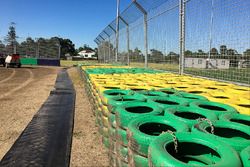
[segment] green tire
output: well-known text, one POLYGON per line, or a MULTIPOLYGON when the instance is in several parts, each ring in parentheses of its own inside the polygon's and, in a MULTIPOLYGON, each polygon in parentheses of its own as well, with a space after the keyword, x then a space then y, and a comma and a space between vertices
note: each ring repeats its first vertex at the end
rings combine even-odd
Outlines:
POLYGON ((121 158, 116 155, 116 166, 119 167, 129 167, 129 164, 126 162, 121 159, 123 158, 121 158))
POLYGON ((138 153, 134 152, 130 149, 128 149, 128 162, 129 166, 136 167, 148 167, 148 158, 142 156, 137 154, 138 153))
POLYGON ((160 136, 150 144, 149 149, 149 166, 155 167, 164 166, 188 167, 199 166, 204 166, 206 165, 212 167, 222 167, 220 166, 226 167, 230 166, 237 167, 241 167, 242 165, 241 161, 238 154, 233 148, 226 144, 218 140, 211 136, 204 134, 198 135, 194 133, 184 132, 179 133, 175 133, 177 140, 177 148, 178 152, 176 153, 173 140, 173 136, 169 134, 164 134, 160 136))
POLYGON ((115 141, 111 138, 109 138, 109 152, 112 153, 116 154, 116 141, 115 141))
POLYGON ((247 126, 246 128, 249 128, 250 126, 250 115, 236 114, 221 114, 219 118, 219 120, 226 121, 228 121, 241 124, 247 126))
POLYGON ((117 166, 116 159, 116 154, 112 152, 109 152, 109 157, 108 155, 109 161, 109 166, 112 167, 116 167, 117 166))
POLYGON ((111 139, 116 140, 116 129, 111 126, 108 127, 109 138, 113 138, 111 139))
POLYGON ((207 101, 194 101, 189 104, 191 108, 192 107, 199 109, 200 111, 207 112, 212 112, 216 114, 218 116, 222 114, 229 113, 234 114, 232 113, 237 113, 237 110, 234 108, 228 105, 222 103, 207 101))
POLYGON ((142 95, 146 98, 153 97, 155 97, 162 96, 160 97, 167 96, 169 95, 165 93, 160 91, 148 90, 144 90, 142 91, 138 91, 137 93, 142 95))
POLYGON ((188 105, 188 101, 184 99, 177 96, 169 96, 167 97, 156 97, 148 98, 148 103, 151 103, 156 105, 162 108, 163 109, 171 108, 179 106, 186 106, 188 105))
POLYGON ((184 123, 173 118, 167 118, 163 116, 147 116, 143 117, 140 117, 133 120, 129 123, 127 131, 128 145, 131 150, 142 156, 147 157, 148 153, 148 148, 151 142, 157 138, 157 137, 163 133, 164 133, 169 130, 173 132, 185 132, 189 131, 189 130, 188 126, 184 123))
POLYGON ((250 129, 245 127, 247 126, 236 123, 225 121, 217 121, 213 123, 214 130, 214 134, 210 134, 211 130, 211 129, 210 125, 206 122, 201 122, 197 124, 192 127, 192 132, 198 135, 204 134, 204 133, 210 136, 214 136, 216 139, 226 143, 232 147, 237 151, 239 152, 243 150, 245 148, 250 145, 250 129))
POLYGON ((243 164, 243 167, 249 167, 250 165, 250 146, 249 146, 243 150, 240 154, 241 160, 243 164))
POLYGON ((162 114, 162 109, 156 105, 151 103, 141 102, 131 102, 120 106, 115 109, 116 111, 116 120, 117 126, 121 127, 122 129, 126 129, 130 121, 138 117, 150 115, 158 115, 162 114))
POLYGON ((199 109, 192 107, 182 106, 178 106, 180 107, 172 108, 168 108, 164 110, 164 116, 167 118, 171 118, 176 119, 180 121, 185 123, 186 124, 191 128, 193 125, 198 123, 197 119, 201 118, 205 118, 210 120, 211 121, 215 121, 217 120, 217 116, 214 113, 210 112, 204 112, 199 110, 199 109))
POLYGON ((160 91, 166 94, 171 95, 177 94, 180 92, 178 90, 171 88, 165 88, 157 90, 160 91))
POLYGON ((105 90, 102 94, 101 99, 103 104, 106 105, 107 105, 107 103, 108 99, 118 96, 129 95, 133 93, 131 90, 116 89, 113 89, 109 90, 105 90))
POLYGON ((110 112, 113 112, 114 108, 121 105, 126 104, 128 102, 134 101, 132 102, 139 101, 146 101, 145 97, 141 95, 136 93, 136 94, 131 95, 117 96, 108 99, 108 107, 110 112))
POLYGON ((110 145, 109 140, 110 139, 106 137, 102 137, 102 143, 104 144, 105 148, 109 149, 110 145))
POLYGON ((124 130, 120 128, 116 128, 116 139, 117 143, 118 143, 126 147, 128 146, 127 134, 126 130, 124 130))
POLYGON ((122 160, 123 161, 127 163, 128 163, 128 148, 124 146, 117 142, 116 143, 116 152, 117 156, 121 158, 122 160))
POLYGON ((108 120, 110 125, 114 128, 116 128, 116 118, 114 113, 109 113, 108 120))
POLYGON ((176 96, 180 96, 179 97, 184 99, 188 101, 189 102, 191 102, 199 100, 203 100, 207 101, 209 100, 205 97, 200 95, 197 95, 190 93, 180 91, 180 92, 176 94, 176 96))

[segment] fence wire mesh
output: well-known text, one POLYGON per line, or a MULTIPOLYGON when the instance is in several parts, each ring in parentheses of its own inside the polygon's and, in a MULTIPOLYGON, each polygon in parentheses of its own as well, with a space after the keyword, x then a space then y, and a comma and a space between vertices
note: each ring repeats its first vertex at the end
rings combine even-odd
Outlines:
POLYGON ((250 16, 249 18, 250 10, 250 1, 240 0, 235 1, 231 0, 224 1, 222 0, 210 0, 206 1, 192 0, 186 3, 186 40, 185 63, 184 73, 190 73, 190 74, 231 81, 247 83, 249 84, 250 78, 250 16))
POLYGON ((250 1, 242 0, 234 1, 236 0, 170 0, 138 0, 133 2, 119 15, 119 32, 116 32, 116 19, 113 20, 99 35, 95 40, 99 47, 99 62, 128 64, 139 67, 146 67, 165 70, 187 74, 237 82, 241 83, 250 84, 250 11, 250 1), (116 33, 119 33, 118 48, 116 48, 116 33), (185 49, 183 57, 181 47, 185 49), (116 53, 118 51, 118 56, 116 61, 116 53), (181 16, 183 11, 184 17, 181 16), (183 31, 180 30, 184 27, 183 31), (184 18, 184 20, 179 19, 184 18))

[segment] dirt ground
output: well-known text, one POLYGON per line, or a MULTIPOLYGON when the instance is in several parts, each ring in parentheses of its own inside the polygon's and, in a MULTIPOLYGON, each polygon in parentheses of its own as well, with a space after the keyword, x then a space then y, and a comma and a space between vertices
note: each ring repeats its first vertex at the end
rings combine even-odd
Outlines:
POLYGON ((38 110, 47 98, 51 89, 54 87, 55 80, 57 75, 58 68, 44 67, 34 67, 12 68, 7 69, 0 66, 0 160, 10 148, 15 141, 21 133, 31 120, 34 115, 38 110))
POLYGON ((72 68, 68 70, 68 71, 73 82, 75 87, 76 92, 76 102, 75 115, 74 126, 73 139, 71 157, 71 162, 70 167, 76 167, 91 166, 96 167, 105 166, 109 166, 107 152, 105 148, 102 144, 101 137, 95 124, 95 118, 91 110, 91 106, 89 102, 85 91, 83 82, 81 80, 78 72, 76 68, 72 68))

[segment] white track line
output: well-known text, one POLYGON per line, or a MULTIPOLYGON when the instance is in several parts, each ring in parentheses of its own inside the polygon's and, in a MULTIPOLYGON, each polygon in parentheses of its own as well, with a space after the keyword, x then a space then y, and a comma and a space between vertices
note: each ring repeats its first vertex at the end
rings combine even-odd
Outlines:
POLYGON ((30 75, 28 80, 27 80, 23 83, 17 87, 4 94, 0 95, 0 99, 4 98, 5 97, 10 95, 26 86, 31 82, 34 80, 34 76, 33 72, 29 69, 24 69, 29 72, 30 75))
POLYGON ((11 77, 12 79, 15 74, 16 74, 16 70, 14 69, 12 69, 12 71, 11 75, 8 75, 10 76, 0 81, 0 83, 3 83, 11 79, 11 77))

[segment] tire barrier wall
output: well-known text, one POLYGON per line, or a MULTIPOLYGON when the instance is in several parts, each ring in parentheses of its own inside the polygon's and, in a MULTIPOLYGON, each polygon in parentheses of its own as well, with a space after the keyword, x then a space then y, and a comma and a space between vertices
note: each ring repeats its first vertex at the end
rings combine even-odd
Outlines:
POLYGON ((108 88, 112 89, 118 86, 122 89, 129 89, 134 91, 147 90, 161 90, 166 88, 169 89, 173 88, 178 91, 183 92, 178 95, 182 96, 187 99, 206 99, 212 101, 226 104, 231 106, 238 110, 241 114, 250 115, 249 111, 250 107, 249 100, 250 102, 250 88, 245 86, 240 86, 232 84, 219 82, 200 78, 196 78, 188 76, 180 76, 176 74, 166 73, 159 73, 158 71, 154 71, 154 73, 149 73, 145 70, 137 70, 138 73, 132 73, 130 70, 134 68, 127 68, 127 72, 124 66, 119 67, 117 66, 100 66, 102 65, 94 66, 86 66, 80 66, 85 72, 91 82, 95 88, 97 88, 100 93, 104 91, 108 88), (188 97, 184 92, 191 93, 193 95, 188 97), (93 69, 97 68, 96 69, 94 74, 93 69), (88 72, 87 70, 91 70, 93 71, 88 72), (108 70, 102 70, 104 69, 110 69, 108 70), (116 71, 119 72, 121 73, 116 73, 116 71), (122 68, 122 73, 120 72, 122 68))
MULTIPOLYGON (((135 167, 140 166, 192 166, 199 165, 220 166, 224 164, 233 164, 238 167, 242 166, 248 166, 248 156, 244 155, 249 149, 244 149, 249 145, 250 135, 248 131, 249 127, 249 116, 238 114, 237 110, 223 103, 210 101, 215 97, 220 98, 215 91, 211 93, 214 97, 208 96, 204 97, 205 93, 198 94, 190 93, 201 91, 205 86, 209 90, 214 90, 214 86, 221 87, 225 87, 218 83, 204 83, 189 79, 184 76, 178 77, 172 74, 156 74, 139 73, 135 74, 129 73, 114 73, 110 74, 107 68, 108 74, 102 74, 106 71, 104 69, 101 74, 89 74, 87 70, 83 70, 81 74, 86 84, 86 89, 94 109, 94 113, 96 117, 96 123, 102 136, 103 142, 108 151, 110 166, 120 167, 127 166, 135 167), (242 144, 240 146, 227 144, 232 143, 232 139, 242 144), (153 142, 159 138, 162 138, 162 146, 155 146, 160 142, 153 142), (234 137, 226 143, 224 138, 234 137), (200 89, 190 86, 191 85, 199 85, 200 89), (169 146, 164 147, 164 143, 169 143, 169 146), (201 133, 194 128, 199 127, 201 133), (186 83, 187 81, 191 81, 190 85, 186 83), (234 127, 228 126, 235 123, 234 127), (165 80, 163 76, 168 76, 165 80), (156 109, 158 112, 153 114, 156 109)), ((89 69, 85 65, 82 69, 89 69)), ((90 69, 95 68, 91 65, 90 69)), ((235 88, 230 86, 231 90, 235 88)), ((115 71, 114 67, 110 68, 115 71)))
POLYGON ((3 158, 0 163, 1 167, 9 166, 13 167, 26 166, 42 166, 65 167, 69 166, 71 149, 72 137, 73 124, 75 105, 75 90, 66 70, 60 71, 57 77, 54 90, 51 91, 50 95, 46 101, 35 115, 31 121, 22 133, 18 138, 10 149, 3 158))

